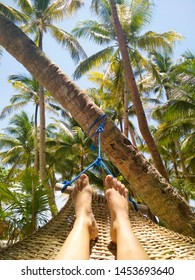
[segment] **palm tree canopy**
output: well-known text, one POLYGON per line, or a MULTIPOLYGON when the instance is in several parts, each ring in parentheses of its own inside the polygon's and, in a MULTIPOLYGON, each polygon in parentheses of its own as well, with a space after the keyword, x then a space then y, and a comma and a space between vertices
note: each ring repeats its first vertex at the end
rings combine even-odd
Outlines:
MULTIPOLYGON (((36 115, 36 107, 39 107, 39 99, 40 101, 39 94, 39 84, 37 80, 33 77, 30 75, 17 74, 19 75, 10 75, 8 78, 8 82, 12 84, 13 88, 18 92, 14 94, 13 94, 10 100, 10 104, 3 108, 3 109, 0 113, 0 119, 6 118, 5 117, 9 114, 10 114, 15 111, 21 109, 26 105, 30 104, 31 103, 36 106, 35 107, 35 115, 36 115)), ((55 101, 55 100, 47 90, 46 89, 44 93, 45 95, 45 107, 47 111, 51 112, 56 115, 57 115, 60 110, 62 115, 66 115, 68 114, 62 107, 59 103, 55 101)), ((34 115, 35 121, 36 122, 37 121, 35 116, 34 115)))
MULTIPOLYGON (((116 1, 118 12, 118 14, 128 46, 131 55, 132 63, 135 59, 133 53, 138 50, 142 58, 141 52, 157 50, 163 50, 170 53, 173 45, 176 40, 181 40, 183 36, 173 31, 165 32, 160 34, 155 32, 149 31, 142 34, 146 24, 149 23, 151 18, 153 5, 152 1, 133 0, 130 4, 129 1, 116 1)), ((96 67, 103 64, 111 59, 115 48, 118 48, 118 43, 116 37, 116 35, 112 21, 110 5, 108 0, 92 1, 92 8, 98 18, 98 21, 92 20, 79 22, 73 30, 73 34, 78 38, 82 37, 87 38, 101 45, 110 45, 102 50, 80 63, 74 74, 74 78, 79 78, 93 67, 96 67)))
POLYGON ((26 113, 22 111, 21 114, 16 115, 11 118, 9 125, 5 130, 6 133, 0 135, 0 149, 2 150, 0 154, 3 163, 12 166, 13 168, 16 166, 22 167, 24 166, 29 167, 32 162, 33 156, 32 152, 34 147, 33 143, 33 122, 28 117, 26 113))
POLYGON ((82 6, 83 1, 67 1, 61 0, 57 1, 51 0, 23 0, 25 1, 16 0, 15 2, 17 3, 21 11, 13 9, 13 8, 6 5, 0 3, 0 11, 6 16, 12 20, 20 24, 23 31, 28 34, 33 34, 35 37, 35 42, 39 45, 41 38, 42 34, 48 32, 59 43, 67 48, 70 53, 73 60, 77 62, 82 58, 86 58, 86 55, 83 49, 76 39, 69 33, 55 26, 52 22, 60 21, 66 17, 74 13, 78 8, 82 6))

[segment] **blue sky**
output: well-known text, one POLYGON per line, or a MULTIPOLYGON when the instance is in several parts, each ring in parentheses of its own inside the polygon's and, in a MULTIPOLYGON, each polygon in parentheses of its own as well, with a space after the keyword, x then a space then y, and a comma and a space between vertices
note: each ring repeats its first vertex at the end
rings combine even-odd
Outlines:
MULTIPOLYGON (((150 24, 146 27, 146 31, 152 30, 158 32, 165 32, 171 30, 176 31, 184 36, 184 39, 181 43, 177 44, 174 53, 174 58, 178 59, 185 50, 190 50, 195 53, 195 19, 194 15, 195 11, 195 0, 154 0, 155 5, 153 14, 153 18, 150 24)), ((8 75, 26 73, 26 70, 12 57, 4 50, 3 56, 0 62, 0 111, 7 105, 9 104, 9 100, 14 92, 12 87, 7 82, 8 75)), ((68 53, 48 37, 45 37, 44 46, 44 50, 51 60, 53 60, 70 78, 76 67, 69 57, 68 53)), ((91 17, 91 12, 85 8, 80 10, 76 17, 66 20, 61 23, 56 25, 68 31, 70 31, 77 21, 91 17)), ((80 40, 81 43, 88 55, 98 51, 99 47, 92 44, 92 42, 80 40)), ((86 77, 75 82, 82 88, 86 88, 90 85, 86 77)), ((4 120, 0 120, 0 131, 8 125, 9 117, 4 120)), ((13 6, 14 1, 8 0, 3 0, 2 3, 13 6)), ((27 111, 30 110, 30 106, 23 109, 27 111)), ((92 1, 87 0, 87 6, 92 1)))

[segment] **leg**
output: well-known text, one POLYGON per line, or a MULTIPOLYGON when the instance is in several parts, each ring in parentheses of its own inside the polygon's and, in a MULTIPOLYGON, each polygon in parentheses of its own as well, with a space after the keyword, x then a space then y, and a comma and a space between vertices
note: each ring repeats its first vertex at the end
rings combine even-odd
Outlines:
POLYGON ((108 175, 105 180, 106 191, 105 195, 107 200, 111 215, 111 237, 112 241, 117 243, 117 259, 120 260, 134 260, 132 259, 139 260, 137 259, 143 260, 150 259, 142 246, 139 241, 134 234, 132 230, 128 214, 129 208, 128 196, 128 192, 124 185, 121 182, 109 175, 108 175))
POLYGON ((92 196, 92 191, 87 175, 83 174, 77 181, 77 183, 73 191, 72 196, 73 201, 75 209, 75 213, 76 219, 73 228, 70 233, 62 247, 59 253, 57 254, 56 259, 61 260, 78 260, 89 259, 90 249, 90 239, 93 239, 97 237, 98 231, 96 222, 92 212, 91 204, 92 196))

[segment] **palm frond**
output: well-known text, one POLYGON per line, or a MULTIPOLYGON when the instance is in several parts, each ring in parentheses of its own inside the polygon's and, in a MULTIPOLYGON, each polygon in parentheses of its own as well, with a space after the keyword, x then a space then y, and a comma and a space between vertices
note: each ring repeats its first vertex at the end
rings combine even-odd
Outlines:
POLYGON ((195 59, 195 55, 192 51, 189 50, 185 51, 182 55, 182 57, 186 60, 194 60, 195 59))
POLYGON ((165 114, 166 119, 170 119, 175 118, 175 119, 179 118, 183 118, 184 115, 186 117, 195 116, 195 102, 194 104, 190 102, 187 100, 178 100, 174 99, 176 100, 170 100, 168 104, 167 110, 165 114))
POLYGON ((144 26, 150 22, 152 14, 152 9, 153 5, 152 1, 146 0, 132 0, 130 5, 131 17, 131 27, 130 25, 131 31, 132 33, 139 32, 144 26))
POLYGON ((113 53, 114 49, 114 47, 107 47, 107 48, 102 50, 86 59, 87 60, 82 61, 76 69, 74 73, 73 72, 73 77, 74 79, 78 79, 86 73, 93 68, 96 68, 102 66, 109 60, 113 53))
POLYGON ((52 0, 45 0, 43 1, 36 0, 32 1, 34 2, 34 8, 37 14, 40 15, 38 14, 43 14, 48 7, 51 1, 52 0))
POLYGON ((69 51, 72 58, 77 64, 81 58, 85 59, 87 56, 85 52, 79 43, 72 35, 65 31, 56 27, 53 25, 49 25, 49 29, 52 36, 53 38, 54 36, 55 40, 63 46, 66 47, 68 51, 69 51))
POLYGON ((0 13, 1 13, 11 20, 15 22, 27 22, 27 18, 28 18, 26 15, 19 11, 7 5, 0 3, 0 13))
MULTIPOLYGON (((187 154, 191 154, 192 151, 195 150, 195 132, 194 132, 189 135, 187 135, 187 136, 182 143, 181 148, 183 153, 187 154)), ((193 156, 195 156, 194 154, 193 156)))
POLYGON ((112 38, 110 30, 103 24, 101 24, 95 21, 89 20, 85 20, 87 21, 84 21, 77 23, 76 27, 72 30, 72 33, 78 38, 82 37, 93 41, 94 42, 100 45, 104 44, 108 44, 113 38, 112 38))
POLYGON ((16 1, 18 5, 21 9, 24 14, 28 14, 29 15, 33 13, 33 10, 32 1, 28 0, 15 0, 15 3, 16 1))
POLYGON ((109 1, 105 0, 97 1, 99 0, 93 0, 91 3, 91 8, 92 12, 94 12, 98 17, 102 23, 106 23, 107 25, 110 24, 111 18, 111 11, 109 3, 109 1))
POLYGON ((175 41, 180 39, 181 41, 181 35, 178 34, 174 32, 167 32, 159 34, 155 32, 150 31, 139 37, 137 37, 137 44, 140 49, 152 52, 153 51, 155 50, 162 51, 170 53, 172 52, 173 44, 175 41))
POLYGON ((72 15, 79 9, 84 6, 85 1, 83 0, 70 0, 66 1, 62 1, 65 2, 65 9, 66 9, 68 14, 71 15, 72 15))
POLYGON ((54 20, 59 20, 63 19, 65 15, 68 15, 68 11, 65 3, 69 1, 59 0, 57 1, 53 1, 51 4, 49 0, 49 5, 47 5, 45 10, 44 11, 43 16, 43 20, 45 20, 48 22, 46 23, 50 23, 54 20))
POLYGON ((12 104, 5 107, 3 109, 0 114, 0 119, 3 119, 9 115, 13 112, 24 107, 28 102, 29 101, 22 101, 24 102, 20 102, 16 104, 12 104))
POLYGON ((18 139, 17 139, 5 134, 0 134, 0 149, 4 149, 8 148, 9 149, 14 146, 17 146, 19 143, 18 139))

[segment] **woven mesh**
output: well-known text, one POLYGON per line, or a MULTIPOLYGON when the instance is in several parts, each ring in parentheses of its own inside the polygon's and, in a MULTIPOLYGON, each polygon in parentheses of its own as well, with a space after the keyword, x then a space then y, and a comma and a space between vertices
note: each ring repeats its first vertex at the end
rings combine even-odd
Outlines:
MULTIPOLYGON (((31 260, 38 259, 45 260, 54 259, 72 228, 74 221, 74 207, 70 199, 69 199, 65 206, 58 214, 58 215, 43 227, 25 239, 7 248, 0 251, 0 260, 31 260)), ((165 260, 168 259, 172 260, 176 259, 185 260, 195 260, 195 239, 178 234, 163 227, 159 226, 131 209, 129 215, 133 230, 135 234, 147 252, 151 259, 157 260, 161 259, 165 260)), ((93 210, 99 229, 98 239, 91 241, 91 246, 90 259, 97 260, 112 260, 116 258, 116 245, 111 242, 109 233, 110 229, 110 214, 104 196, 93 194, 93 210)))

